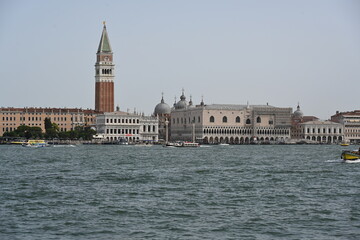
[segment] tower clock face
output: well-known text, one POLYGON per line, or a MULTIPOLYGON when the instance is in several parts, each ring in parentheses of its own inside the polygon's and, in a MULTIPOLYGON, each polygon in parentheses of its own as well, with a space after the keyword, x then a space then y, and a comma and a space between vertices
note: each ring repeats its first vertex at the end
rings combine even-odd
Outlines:
POLYGON ((109 61, 109 57, 107 55, 105 58, 104 56, 104 61, 109 61))

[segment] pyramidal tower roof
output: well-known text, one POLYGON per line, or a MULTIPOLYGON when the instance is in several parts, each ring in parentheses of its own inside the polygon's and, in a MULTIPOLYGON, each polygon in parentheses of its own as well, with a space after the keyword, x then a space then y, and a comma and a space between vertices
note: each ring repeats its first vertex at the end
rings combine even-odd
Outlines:
POLYGON ((98 49, 98 53, 103 52, 107 52, 111 53, 112 51, 110 43, 107 32, 106 27, 106 25, 105 20, 103 23, 104 25, 101 38, 100 41, 98 49))

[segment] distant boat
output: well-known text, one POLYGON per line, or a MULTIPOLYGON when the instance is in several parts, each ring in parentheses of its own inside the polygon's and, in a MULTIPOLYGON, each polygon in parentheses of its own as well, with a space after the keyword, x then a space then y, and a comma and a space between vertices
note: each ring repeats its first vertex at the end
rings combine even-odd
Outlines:
POLYGON ((23 143, 22 146, 26 147, 37 148, 44 147, 48 147, 49 145, 43 140, 28 140, 28 141, 23 143))
POLYGON ((177 142, 173 142, 175 143, 169 142, 164 145, 166 147, 198 147, 200 146, 199 143, 193 142, 183 142, 179 141, 177 142))
POLYGON ((22 145, 26 142, 22 141, 13 141, 11 142, 9 143, 11 144, 18 145, 22 145))
POLYGON ((182 142, 182 145, 178 147, 199 147, 200 146, 199 143, 193 142, 182 142))
POLYGON ((346 143, 342 143, 339 145, 344 146, 349 146, 351 144, 346 143))
POLYGON ((230 144, 224 143, 221 143, 217 145, 221 146, 228 146, 230 144))

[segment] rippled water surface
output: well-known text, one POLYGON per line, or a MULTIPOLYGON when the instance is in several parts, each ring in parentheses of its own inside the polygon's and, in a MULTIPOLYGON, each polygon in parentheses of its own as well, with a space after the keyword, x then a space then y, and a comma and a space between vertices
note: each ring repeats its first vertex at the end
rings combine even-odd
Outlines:
POLYGON ((341 147, 333 145, 310 146, 306 145, 264 146, 212 146, 197 148, 175 148, 128 146, 90 146, 81 145, 73 147, 53 147, 37 149, 30 149, 17 146, 0 146, 0 239, 327 239, 360 239, 360 163, 348 164, 340 162, 341 147))

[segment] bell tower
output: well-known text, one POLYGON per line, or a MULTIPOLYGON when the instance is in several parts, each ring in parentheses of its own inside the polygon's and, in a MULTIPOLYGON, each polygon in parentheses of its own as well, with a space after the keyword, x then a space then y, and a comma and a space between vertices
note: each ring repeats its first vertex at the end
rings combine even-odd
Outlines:
POLYGON ((114 73, 113 54, 107 32, 105 22, 102 23, 104 24, 99 46, 96 54, 97 58, 95 65, 95 111, 102 112, 114 112, 114 73))

